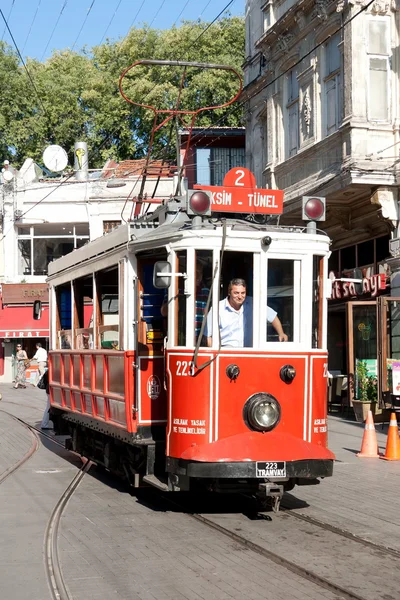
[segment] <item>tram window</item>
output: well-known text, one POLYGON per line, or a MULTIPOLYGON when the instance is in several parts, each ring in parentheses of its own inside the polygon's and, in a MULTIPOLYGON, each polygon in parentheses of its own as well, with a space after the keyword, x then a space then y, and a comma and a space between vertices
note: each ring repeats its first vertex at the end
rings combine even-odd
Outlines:
MULTIPOLYGON (((197 343, 205 314, 206 307, 210 291, 212 288, 212 250, 197 250, 195 258, 195 322, 194 326, 195 338, 195 343, 197 343)), ((203 335, 200 345, 205 346, 207 345, 205 336, 203 335)))
POLYGON ((220 299, 226 298, 228 291, 229 282, 233 279, 237 278, 244 279, 247 285, 247 296, 253 296, 253 254, 249 252, 242 252, 228 251, 224 253, 220 286, 220 299))
POLYGON ((98 319, 99 347, 106 349, 117 349, 119 344, 119 274, 118 267, 114 267, 96 274, 97 297, 98 307, 98 319))
POLYGON ((161 309, 165 296, 167 299, 167 290, 155 288, 153 284, 153 273, 155 261, 165 260, 165 256, 158 256, 151 259, 144 259, 140 264, 139 272, 140 284, 140 308, 141 322, 144 323, 144 329, 140 328, 139 343, 146 346, 158 344, 159 345, 163 343, 164 336, 166 332, 166 320, 162 315, 161 309))
MULTIPOLYGON (((253 284, 253 254, 249 252, 226 251, 223 256, 221 269, 220 290, 219 322, 220 326, 220 341, 222 347, 253 347, 253 311, 252 298, 253 284), (244 311, 240 306, 236 314, 231 308, 233 305, 227 300, 229 287, 229 284, 233 279, 244 280, 246 287, 246 297, 248 297, 244 311)), ((206 335, 208 339, 208 344, 216 344, 212 328, 212 310, 210 310, 207 319, 206 335)), ((238 287, 237 291, 242 294, 243 290, 238 287)), ((245 296, 241 294, 241 302, 245 296)))
MULTIPOLYGON (((175 315, 175 320, 177 327, 175 338, 178 346, 186 346, 186 298, 184 286, 185 285, 185 281, 183 277, 177 277, 177 299, 179 301, 175 303, 175 310, 177 311, 175 315)), ((176 267, 177 272, 182 273, 187 273, 187 255, 186 251, 180 251, 176 253, 177 266, 176 267)))
MULTIPOLYGON (((294 296, 294 261, 285 259, 268 259, 268 266, 267 291, 267 306, 275 312, 279 319, 282 325, 283 331, 287 336, 289 341, 293 341, 293 318, 294 296)), ((279 341, 279 335, 271 323, 267 321, 267 341, 279 341)))
POLYGON ((313 293, 312 316, 312 341, 311 339, 312 348, 322 348, 322 304, 321 300, 322 294, 323 268, 323 258, 319 256, 313 256, 313 293))
POLYGON ((93 275, 77 279, 73 281, 74 290, 74 327, 75 343, 74 347, 78 349, 86 349, 93 348, 93 344, 94 340, 93 335, 93 275))
POLYGON ((68 284, 61 285, 56 288, 56 318, 57 340, 57 347, 61 349, 68 349, 72 347, 71 326, 72 328, 72 307, 71 303, 72 299, 71 284, 67 283, 68 284))

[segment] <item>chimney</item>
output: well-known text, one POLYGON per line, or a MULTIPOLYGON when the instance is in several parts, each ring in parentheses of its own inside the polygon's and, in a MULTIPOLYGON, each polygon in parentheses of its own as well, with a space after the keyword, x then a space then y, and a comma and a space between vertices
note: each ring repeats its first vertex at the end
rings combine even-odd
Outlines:
POLYGON ((81 180, 88 180, 88 157, 87 142, 76 142, 74 145, 74 168, 76 179, 81 180))

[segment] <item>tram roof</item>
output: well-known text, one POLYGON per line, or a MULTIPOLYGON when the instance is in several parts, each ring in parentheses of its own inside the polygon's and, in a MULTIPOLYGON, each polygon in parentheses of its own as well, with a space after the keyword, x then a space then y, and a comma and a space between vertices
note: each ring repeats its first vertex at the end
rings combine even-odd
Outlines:
MULTIPOLYGON (((157 246, 179 240, 191 233, 198 235, 201 230, 203 235, 209 233, 211 238, 222 235, 222 221, 217 219, 204 220, 200 228, 195 228, 191 219, 184 213, 180 213, 181 218, 160 224, 150 220, 140 220, 120 225, 119 227, 101 237, 89 242, 80 248, 50 263, 48 271, 49 278, 57 274, 94 259, 121 249, 125 246, 131 250, 133 246, 139 250, 146 248, 150 242, 157 242, 157 246)), ((315 234, 305 235, 305 227, 293 227, 254 223, 241 219, 229 219, 225 219, 226 226, 232 236, 236 234, 241 237, 245 234, 254 234, 250 236, 255 239, 260 238, 266 234, 275 234, 279 237, 294 236, 297 240, 314 238, 319 240, 323 238, 329 243, 329 239, 324 232, 320 231, 315 234)))

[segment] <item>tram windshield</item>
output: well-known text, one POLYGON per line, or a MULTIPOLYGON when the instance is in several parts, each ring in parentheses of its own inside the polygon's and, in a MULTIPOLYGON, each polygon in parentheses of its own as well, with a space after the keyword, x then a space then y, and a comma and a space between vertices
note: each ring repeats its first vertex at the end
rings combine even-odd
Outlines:
POLYGON ((282 335, 280 335, 275 319, 278 318, 281 324, 284 335, 283 341, 293 341, 293 321, 294 299, 294 271, 295 261, 284 259, 268 259, 267 282, 267 324, 266 341, 282 341, 282 335))

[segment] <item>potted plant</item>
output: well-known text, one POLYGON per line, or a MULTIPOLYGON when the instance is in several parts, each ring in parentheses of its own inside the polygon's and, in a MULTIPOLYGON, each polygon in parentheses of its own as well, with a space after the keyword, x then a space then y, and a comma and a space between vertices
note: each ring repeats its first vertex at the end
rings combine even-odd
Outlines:
POLYGON ((355 385, 353 384, 354 398, 352 402, 356 420, 358 422, 364 422, 370 409, 374 415, 381 411, 377 407, 377 378, 369 375, 367 364, 364 360, 358 360, 356 366, 356 370, 355 385))

